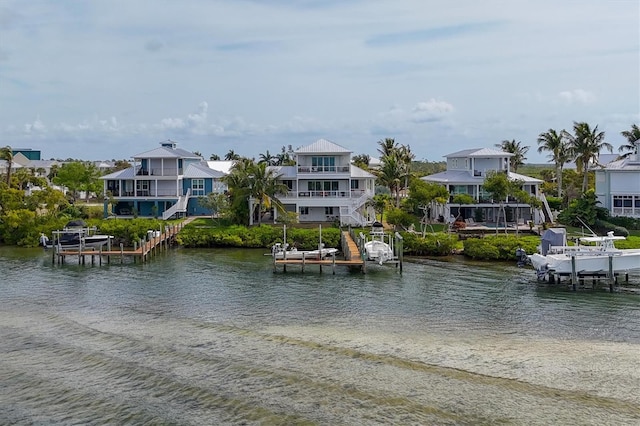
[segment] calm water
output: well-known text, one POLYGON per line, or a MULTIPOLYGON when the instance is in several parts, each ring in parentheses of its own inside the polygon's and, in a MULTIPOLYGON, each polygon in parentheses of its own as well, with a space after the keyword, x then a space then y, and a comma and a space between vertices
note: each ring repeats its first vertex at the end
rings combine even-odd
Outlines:
MULTIPOLYGON (((588 290, 573 292, 536 283, 533 271, 506 264, 473 263, 459 259, 448 261, 422 260, 406 262, 403 276, 390 267, 372 267, 366 275, 340 270, 336 275, 308 271, 273 274, 270 260, 259 251, 221 250, 175 250, 146 264, 81 266, 69 260, 64 266, 52 266, 50 256, 41 251, 0 248, 0 424, 11 424, 579 424, 639 424, 640 415, 640 295, 588 290)), ((631 278, 637 288, 640 277, 631 278)))

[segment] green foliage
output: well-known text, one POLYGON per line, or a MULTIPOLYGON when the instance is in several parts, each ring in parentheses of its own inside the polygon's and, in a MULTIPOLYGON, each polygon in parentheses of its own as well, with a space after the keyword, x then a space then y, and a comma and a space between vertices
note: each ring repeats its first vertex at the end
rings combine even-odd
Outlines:
POLYGON ((548 196, 546 196, 549 206, 552 210, 556 210, 558 211, 562 209, 562 199, 558 197, 548 196))
POLYGON ((569 204, 567 208, 560 212, 558 216, 558 221, 563 224, 578 227, 582 226, 581 220, 589 226, 595 226, 596 222, 596 219, 607 220, 609 219, 608 211, 605 209, 597 206, 598 202, 594 190, 588 190, 582 197, 572 200, 569 204))
MULTIPOLYGON (((197 224, 191 223, 181 230, 177 237, 178 243, 186 247, 235 247, 258 248, 269 248, 277 242, 283 243, 283 228, 266 225, 250 227, 240 225, 224 226, 202 226, 202 221, 197 224)), ((309 250, 316 249, 319 241, 319 229, 297 228, 287 228, 287 243, 301 250, 309 250)), ((322 241, 326 247, 340 247, 340 230, 336 228, 322 228, 322 241)))
POLYGON ((640 218, 636 218, 620 216, 615 217, 610 217, 607 221, 614 225, 623 227, 629 230, 640 230, 640 218))
POLYGON ((613 223, 600 219, 596 219, 594 229, 595 233, 601 233, 603 234, 609 231, 613 231, 614 235, 618 235, 628 237, 630 232, 624 227, 615 225, 613 223))
POLYGON ((394 208, 389 209, 387 213, 387 222, 396 226, 400 226, 407 227, 414 223, 415 219, 415 216, 399 208, 392 207, 394 208))
POLYGON ((84 190, 88 192, 102 187, 98 185, 99 181, 99 173, 97 169, 92 163, 88 163, 77 161, 73 161, 62 165, 57 171, 57 175, 53 179, 54 183, 68 188, 74 201, 76 199, 78 191, 84 190))
POLYGON ((426 234, 424 239, 421 235, 413 233, 403 232, 401 234, 403 238, 403 252, 410 255, 445 256, 451 254, 457 243, 457 235, 444 233, 426 234))
POLYGON ((167 222, 158 219, 146 218, 136 218, 134 219, 110 219, 90 221, 88 224, 99 227, 101 233, 112 235, 120 242, 127 246, 131 246, 141 238, 145 238, 149 230, 163 230, 167 222))
POLYGON ((483 238, 471 238, 464 241, 464 255, 474 259, 489 260, 516 260, 515 253, 518 248, 522 248, 529 254, 537 252, 537 247, 540 243, 539 237, 535 236, 530 236, 518 237, 511 235, 488 235, 483 238))

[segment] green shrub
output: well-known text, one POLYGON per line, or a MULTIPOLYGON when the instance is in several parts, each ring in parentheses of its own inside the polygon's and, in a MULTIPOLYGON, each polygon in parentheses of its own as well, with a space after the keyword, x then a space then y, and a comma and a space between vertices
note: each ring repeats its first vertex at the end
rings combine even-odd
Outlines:
POLYGON ((539 237, 531 236, 517 237, 513 235, 494 235, 481 238, 471 238, 464 241, 464 255, 476 259, 481 259, 512 260, 516 260, 515 253, 518 248, 522 248, 529 254, 535 253, 540 242, 539 237))
POLYGON ((454 234, 439 233, 433 234, 426 234, 424 239, 420 234, 403 232, 401 234, 403 238, 403 253, 411 255, 442 256, 451 254, 455 247, 457 240, 457 236, 454 234))

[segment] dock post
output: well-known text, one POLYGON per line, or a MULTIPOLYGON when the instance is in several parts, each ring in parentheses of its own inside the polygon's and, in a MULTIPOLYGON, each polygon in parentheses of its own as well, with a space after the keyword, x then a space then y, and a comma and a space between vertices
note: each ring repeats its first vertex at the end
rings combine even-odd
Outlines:
POLYGON ((124 262, 124 256, 123 243, 120 243, 121 264, 125 263, 124 262))
POLYGON ((609 253, 608 260, 608 269, 609 286, 610 292, 613 292, 614 288, 614 284, 615 278, 613 266, 613 255, 609 253))
POLYGON ((571 279, 572 283, 573 291, 576 291, 577 280, 576 267, 576 262, 575 255, 571 255, 571 279))
POLYGON ((335 269, 336 265, 335 260, 336 262, 335 253, 334 251, 332 254, 332 274, 335 275, 335 269))
POLYGON ((302 273, 304 273, 305 265, 305 254, 303 251, 302 256, 302 273))

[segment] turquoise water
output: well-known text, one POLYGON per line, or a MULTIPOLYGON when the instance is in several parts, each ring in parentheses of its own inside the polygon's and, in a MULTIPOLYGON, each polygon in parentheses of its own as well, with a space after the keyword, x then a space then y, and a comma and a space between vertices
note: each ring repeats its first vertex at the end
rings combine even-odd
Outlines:
MULTIPOLYGON (((444 260, 418 259, 406 262, 402 276, 392 267, 371 266, 366 274, 339 269, 335 275, 307 267, 307 272, 273 273, 270 259, 259 250, 174 250, 145 264, 79 265, 73 261, 56 267, 43 251, 0 248, 2 306, 0 310, 0 423, 15 424, 141 424, 575 424, 631 424, 640 421, 640 373, 636 372, 640 347, 640 295, 586 290, 576 292, 535 282, 534 272, 511 264, 470 262, 459 258, 444 260)), ((632 275, 630 286, 638 287, 640 280, 632 275)))

